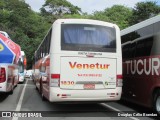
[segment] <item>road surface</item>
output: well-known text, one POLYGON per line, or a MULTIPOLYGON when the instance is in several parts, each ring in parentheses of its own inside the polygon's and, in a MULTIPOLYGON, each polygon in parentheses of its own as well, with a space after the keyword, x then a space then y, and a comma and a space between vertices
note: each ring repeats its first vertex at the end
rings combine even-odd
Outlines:
POLYGON ((123 101, 117 102, 112 102, 93 104, 94 103, 88 104, 80 104, 76 103, 72 104, 59 104, 51 103, 47 101, 43 101, 32 80, 31 79, 27 79, 24 84, 18 84, 14 89, 14 90, 13 94, 9 95, 4 94, 0 94, 0 115, 5 117, 0 117, 0 120, 53 120, 54 116, 54 120, 63 120, 61 119, 70 120, 75 120, 73 119, 80 120, 153 120, 157 119, 158 120, 158 117, 154 117, 148 114, 152 114, 152 112, 146 113, 150 109, 123 101), (14 113, 14 117, 6 117, 10 115, 10 113, 10 111, 12 116, 14 113), (141 117, 144 116, 145 114, 145 117, 141 117))

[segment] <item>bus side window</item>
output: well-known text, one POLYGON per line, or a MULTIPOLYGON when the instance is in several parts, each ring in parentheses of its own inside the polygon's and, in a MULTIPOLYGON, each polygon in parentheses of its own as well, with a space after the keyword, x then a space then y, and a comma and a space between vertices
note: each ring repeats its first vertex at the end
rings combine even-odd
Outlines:
POLYGON ((160 42, 160 22, 156 22, 158 23, 154 23, 154 36, 153 41, 154 39, 152 49, 151 51, 151 55, 159 55, 160 53, 160 46, 159 48, 160 42))
POLYGON ((136 57, 145 56, 149 56, 151 54, 151 50, 153 43, 153 36, 152 38, 153 34, 153 25, 149 25, 149 26, 144 27, 136 31, 137 33, 138 35, 139 33, 139 38, 137 40, 136 55, 136 57))
POLYGON ((136 42, 135 42, 131 44, 130 45, 130 50, 129 48, 130 58, 134 58, 135 57, 136 49, 136 42))
POLYGON ((130 53, 131 55, 130 50, 130 45, 132 44, 129 43, 125 45, 122 47, 122 51, 123 55, 122 53, 124 59, 126 59, 130 58, 130 53))
POLYGON ((135 57, 139 57, 145 54, 145 41, 143 40, 141 40, 137 42, 136 50, 136 54, 135 57))
POLYGON ((150 37, 146 39, 145 42, 145 54, 146 56, 150 56, 152 53, 153 44, 154 40, 153 37, 150 37))
POLYGON ((145 56, 150 56, 151 54, 151 52, 153 44, 153 37, 149 37, 142 40, 140 40, 137 42, 136 53, 136 57, 145 56))

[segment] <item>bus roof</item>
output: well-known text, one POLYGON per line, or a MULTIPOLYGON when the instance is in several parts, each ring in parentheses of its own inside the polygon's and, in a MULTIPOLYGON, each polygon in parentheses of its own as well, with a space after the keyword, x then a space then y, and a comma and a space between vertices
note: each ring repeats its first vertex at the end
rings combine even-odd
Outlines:
POLYGON ((91 24, 100 25, 104 26, 106 24, 111 27, 117 26, 116 27, 118 26, 116 24, 103 21, 90 19, 58 19, 54 22, 56 23, 60 23, 59 24, 63 23, 67 23, 70 24, 68 23, 74 24, 72 23, 79 24, 77 23, 86 24, 91 24))
POLYGON ((1 45, 0 49, 1 47, 0 52, 0 56, 1 60, 0 58, 0 63, 13 63, 15 58, 16 61, 14 62, 18 62, 19 58, 21 54, 20 49, 21 51, 21 47, 10 39, 3 34, 0 33, 0 47, 1 45))
POLYGON ((157 22, 160 21, 160 15, 158 15, 156 16, 151 18, 143 21, 134 25, 131 26, 125 29, 121 30, 121 36, 134 31, 147 26, 157 22))
POLYGON ((4 35, 6 37, 10 39, 10 38, 7 32, 3 31, 0 31, 0 33, 4 35))

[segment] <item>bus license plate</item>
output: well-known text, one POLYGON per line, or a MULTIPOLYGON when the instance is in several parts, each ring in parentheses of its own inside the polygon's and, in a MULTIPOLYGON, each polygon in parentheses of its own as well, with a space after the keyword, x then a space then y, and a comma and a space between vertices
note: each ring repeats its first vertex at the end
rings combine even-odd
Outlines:
POLYGON ((95 89, 95 84, 84 84, 83 88, 86 89, 95 89))

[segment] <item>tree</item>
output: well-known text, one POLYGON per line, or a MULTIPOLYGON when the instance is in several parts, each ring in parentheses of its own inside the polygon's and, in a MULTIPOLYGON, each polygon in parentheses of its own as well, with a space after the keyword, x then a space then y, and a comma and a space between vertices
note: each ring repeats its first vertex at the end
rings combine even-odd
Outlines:
POLYGON ((53 15, 60 15, 62 16, 64 14, 79 14, 80 11, 81 13, 81 9, 78 7, 73 5, 69 2, 66 0, 46 0, 46 1, 45 3, 41 9, 41 14, 44 15, 50 15, 48 14, 53 15))
POLYGON ((2 10, 5 6, 5 2, 6 1, 2 0, 0 2, 0 10, 2 10))
POLYGON ((73 19, 71 18, 76 19, 89 19, 90 17, 91 16, 85 13, 81 14, 67 14, 61 17, 65 19, 71 19, 69 18, 73 19))
POLYGON ((96 11, 93 13, 94 14, 89 17, 91 18, 89 19, 100 20, 104 21, 109 22, 109 20, 108 16, 106 16, 104 11, 96 11))
POLYGON ((134 8, 133 10, 133 14, 130 20, 130 24, 132 25, 147 19, 151 17, 155 16, 160 13, 160 6, 155 3, 157 2, 150 1, 148 2, 138 2, 134 8))
POLYGON ((129 22, 128 22, 130 17, 132 16, 132 9, 121 5, 115 5, 110 8, 107 8, 103 11, 98 11, 94 12, 93 16, 90 18, 95 19, 102 20, 108 22, 114 23, 116 24, 122 29, 129 26, 129 22))
POLYGON ((34 55, 34 52, 38 47, 43 38, 51 25, 46 22, 45 18, 44 18, 37 13, 33 12, 28 4, 21 0, 2 0, 0 3, 0 9, 0 30, 6 31, 10 35, 12 40, 18 44, 20 45, 22 50, 25 51, 28 63, 28 68, 31 68, 33 55, 34 55))

